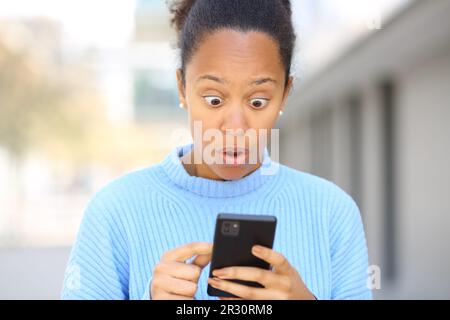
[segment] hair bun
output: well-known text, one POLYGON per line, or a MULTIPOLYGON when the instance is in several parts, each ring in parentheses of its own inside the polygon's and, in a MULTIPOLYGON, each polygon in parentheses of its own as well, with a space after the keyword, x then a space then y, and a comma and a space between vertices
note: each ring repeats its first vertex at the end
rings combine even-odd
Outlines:
MULTIPOLYGON (((179 32, 182 30, 186 20, 189 13, 196 1, 197 0, 166 0, 167 5, 169 9, 169 11, 172 16, 170 20, 171 26, 174 27, 177 32, 179 32)), ((291 0, 280 0, 282 4, 290 17, 292 14, 291 0)))
POLYGON ((290 0, 281 0, 281 2, 287 11, 289 16, 293 15, 292 14, 291 0, 290 2, 290 0))
POLYGON ((170 0, 166 1, 169 11, 172 16, 170 20, 171 26, 174 27, 177 32, 179 32, 182 30, 188 15, 196 0, 170 0))

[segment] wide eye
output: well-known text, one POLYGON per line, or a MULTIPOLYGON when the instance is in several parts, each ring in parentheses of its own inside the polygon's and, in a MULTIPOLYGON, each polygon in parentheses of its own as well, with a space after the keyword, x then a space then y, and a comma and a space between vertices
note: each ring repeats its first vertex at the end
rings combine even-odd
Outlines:
POLYGON ((220 106, 222 102, 222 99, 220 97, 216 96, 205 96, 203 97, 211 106, 216 107, 220 106))
POLYGON ((267 104, 269 100, 264 98, 254 98, 256 99, 252 99, 250 103, 253 108, 258 109, 264 108, 267 104))

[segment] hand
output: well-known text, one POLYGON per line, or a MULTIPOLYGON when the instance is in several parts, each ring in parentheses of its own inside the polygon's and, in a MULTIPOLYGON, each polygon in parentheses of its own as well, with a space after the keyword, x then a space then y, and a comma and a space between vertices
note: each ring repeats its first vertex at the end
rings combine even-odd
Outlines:
POLYGON ((209 278, 208 282, 211 286, 235 295, 240 298, 220 298, 223 300, 242 299, 259 300, 273 300, 277 299, 288 300, 315 300, 315 296, 307 289, 298 272, 294 269, 283 255, 269 248, 258 246, 253 246, 252 251, 253 255, 267 262, 273 267, 273 271, 252 267, 229 267, 213 270, 214 279, 209 278), (264 286, 264 288, 256 288, 231 282, 224 279, 233 279, 251 281, 257 282, 264 286))
POLYGON ((188 299, 192 300, 198 288, 198 282, 202 269, 210 262, 212 251, 212 244, 204 242, 193 242, 173 249, 164 253, 159 262, 155 267, 153 271, 153 277, 150 288, 151 292, 151 298, 156 300, 160 299, 171 300, 183 300, 188 299), (184 262, 194 256, 196 256, 192 264, 184 262))

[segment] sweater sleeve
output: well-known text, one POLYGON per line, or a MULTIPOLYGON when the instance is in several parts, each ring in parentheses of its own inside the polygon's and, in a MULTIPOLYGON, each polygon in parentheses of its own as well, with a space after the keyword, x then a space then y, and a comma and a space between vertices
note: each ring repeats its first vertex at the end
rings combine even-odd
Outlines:
POLYGON ((340 202, 339 206, 332 214, 330 221, 330 237, 332 281, 332 286, 331 299, 350 299, 354 300, 363 299, 372 299, 372 293, 367 284, 368 274, 368 254, 364 230, 360 212, 355 202, 347 194, 345 201, 340 202))
POLYGON ((151 300, 150 287, 152 279, 152 277, 150 277, 149 281, 147 283, 146 288, 145 286, 146 290, 144 292, 143 296, 141 300, 151 300))
POLYGON ((88 205, 84 213, 74 246, 72 248, 64 276, 63 288, 61 294, 62 299, 76 300, 80 299, 97 300, 115 299, 119 300, 128 299, 128 289, 129 271, 127 245, 120 222, 111 213, 100 199, 96 196, 88 205))

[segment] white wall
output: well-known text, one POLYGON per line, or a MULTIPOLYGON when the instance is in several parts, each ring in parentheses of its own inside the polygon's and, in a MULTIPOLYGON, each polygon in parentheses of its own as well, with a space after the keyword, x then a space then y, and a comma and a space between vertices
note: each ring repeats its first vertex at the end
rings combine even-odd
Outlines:
POLYGON ((59 299, 63 281, 63 277, 66 265, 70 252, 70 248, 64 247, 59 248, 4 248, 0 249, 0 299, 59 299))
POLYGON ((399 238, 401 250, 401 272, 399 280, 399 294, 409 297, 423 296, 429 298, 450 297, 450 251, 448 247, 450 243, 450 77, 450 48, 448 54, 430 58, 422 63, 412 67, 399 78, 401 86, 399 99, 398 114, 399 121, 397 131, 398 159, 397 184, 399 224, 400 231, 399 238))

